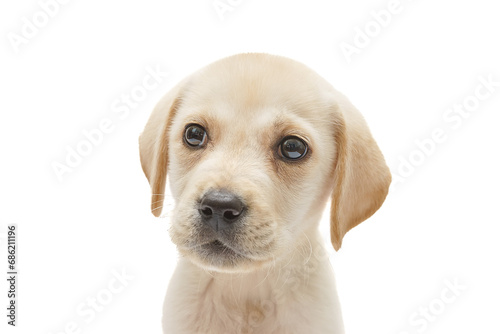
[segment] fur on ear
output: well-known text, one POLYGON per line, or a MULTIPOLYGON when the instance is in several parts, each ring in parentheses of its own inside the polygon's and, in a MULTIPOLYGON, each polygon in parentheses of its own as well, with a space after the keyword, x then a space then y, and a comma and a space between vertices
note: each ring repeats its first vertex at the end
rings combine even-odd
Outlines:
POLYGON ((180 93, 182 82, 166 94, 155 107, 147 123, 143 132, 139 138, 139 143, 140 157, 142 168, 150 184, 152 193, 151 202, 151 211, 156 217, 160 216, 163 207, 165 187, 167 175, 168 155, 168 135, 172 120, 181 102, 180 93))
POLYGON ((388 192, 391 181, 391 175, 380 150, 372 136, 363 116, 348 101, 344 101, 336 113, 335 136, 335 141, 337 145, 337 156, 334 174, 334 182, 332 194, 330 219, 331 227, 331 240, 335 250, 339 250, 344 236, 348 231, 368 218, 378 210, 384 201, 388 192))

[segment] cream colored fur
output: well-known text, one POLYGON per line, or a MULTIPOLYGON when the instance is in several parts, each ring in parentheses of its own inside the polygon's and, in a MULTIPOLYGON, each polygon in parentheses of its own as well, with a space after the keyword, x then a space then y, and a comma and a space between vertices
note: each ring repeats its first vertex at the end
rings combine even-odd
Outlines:
POLYGON ((171 221, 170 235, 181 256, 165 297, 163 324, 164 334, 219 334, 254 333, 313 334, 344 333, 342 319, 332 270, 317 227, 327 200, 331 198, 331 238, 334 248, 338 250, 347 231, 369 217, 382 205, 387 193, 391 177, 382 155, 361 115, 345 97, 332 88, 330 84, 304 65, 286 58, 262 54, 242 54, 220 60, 202 69, 185 79, 169 92, 156 107, 140 139, 141 162, 152 189, 152 213, 159 217, 163 207, 167 170, 175 205, 171 221), (227 189, 243 198, 248 208, 235 242, 227 246, 239 255, 226 262, 211 260, 198 251, 202 238, 198 208, 199 197, 211 189, 227 189), (276 152, 281 138, 296 134, 308 143, 308 155, 299 161, 286 162, 276 152), (186 124, 199 124, 207 130, 208 140, 206 147, 196 150, 191 149, 182 141, 186 124))

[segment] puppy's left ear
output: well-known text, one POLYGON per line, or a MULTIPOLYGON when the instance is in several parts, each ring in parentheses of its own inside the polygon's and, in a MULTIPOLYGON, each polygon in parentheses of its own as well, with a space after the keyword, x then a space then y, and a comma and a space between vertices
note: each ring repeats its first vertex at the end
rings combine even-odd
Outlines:
POLYGON ((139 138, 140 159, 143 170, 150 184, 152 192, 151 203, 151 211, 156 217, 160 216, 162 209, 167 175, 168 157, 168 135, 172 120, 181 102, 180 93, 183 82, 181 82, 165 95, 155 107, 147 123, 143 132, 139 138))
POLYGON ((330 222, 331 220, 331 241, 336 251, 341 247, 343 237, 348 231, 368 218, 378 210, 386 198, 391 180, 391 175, 380 150, 372 136, 368 127, 363 117, 345 97, 339 96, 339 107, 335 112, 335 139, 337 147, 337 155, 332 196, 330 222))

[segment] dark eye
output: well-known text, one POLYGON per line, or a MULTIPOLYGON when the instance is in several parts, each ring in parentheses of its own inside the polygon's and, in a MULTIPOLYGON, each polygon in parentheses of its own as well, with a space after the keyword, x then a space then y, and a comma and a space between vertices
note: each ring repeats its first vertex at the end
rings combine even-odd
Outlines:
POLYGON ((207 140, 207 135, 205 130, 202 126, 194 124, 192 124, 187 126, 184 135, 184 140, 189 146, 194 147, 201 147, 205 145, 207 140))
POLYGON ((291 160, 297 160, 302 158, 306 155, 307 151, 307 145, 302 139, 293 136, 289 136, 284 138, 281 142, 279 146, 280 155, 285 158, 291 160))

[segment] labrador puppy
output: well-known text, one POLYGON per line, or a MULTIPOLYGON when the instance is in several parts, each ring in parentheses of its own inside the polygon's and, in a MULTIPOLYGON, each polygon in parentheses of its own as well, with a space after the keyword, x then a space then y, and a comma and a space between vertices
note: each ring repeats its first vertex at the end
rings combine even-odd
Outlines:
POLYGON ((167 174, 175 207, 171 215, 170 235, 180 254, 180 260, 169 285, 164 305, 163 332, 170 334, 226 334, 249 333, 313 334, 344 333, 341 313, 332 270, 318 231, 318 224, 327 201, 331 199, 331 241, 335 250, 340 249, 345 233, 372 215, 383 204, 391 179, 388 167, 362 116, 347 99, 322 78, 303 64, 286 58, 264 54, 241 54, 220 60, 187 77, 169 92, 156 106, 139 140, 141 164, 152 189, 151 209, 154 216, 160 216, 163 207, 167 174))

